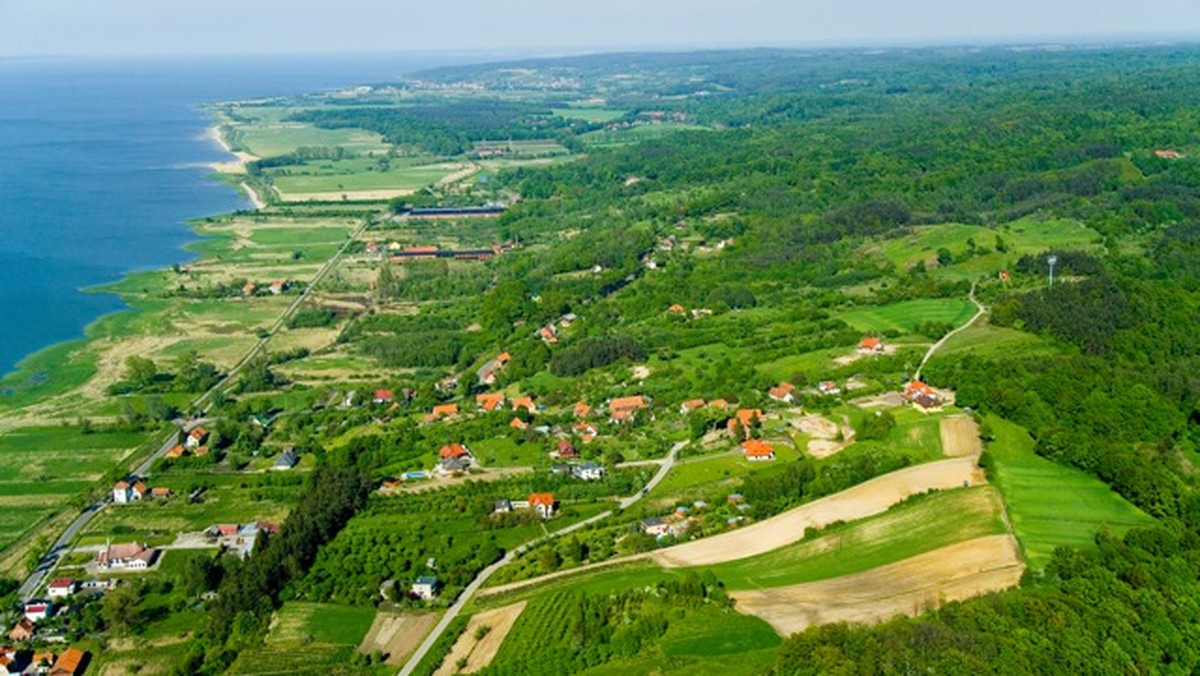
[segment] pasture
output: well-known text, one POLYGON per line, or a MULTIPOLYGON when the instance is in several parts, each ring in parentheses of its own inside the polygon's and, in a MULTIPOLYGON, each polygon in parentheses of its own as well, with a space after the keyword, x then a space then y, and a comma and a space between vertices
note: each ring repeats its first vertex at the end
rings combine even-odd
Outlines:
POLYGON ((281 121, 277 115, 274 121, 235 126, 231 139, 235 148, 239 146, 259 157, 275 157, 294 152, 301 147, 322 147, 339 146, 356 153, 386 152, 389 147, 378 133, 357 129, 322 129, 306 123, 281 121))
POLYGON ((335 667, 345 666, 371 627, 375 614, 374 608, 303 602, 287 602, 274 614, 268 634, 262 647, 242 651, 227 673, 236 674, 331 673, 335 667))
POLYGON ((936 274, 957 278, 972 278, 995 275, 1000 269, 1008 269, 1023 255, 1040 253, 1050 249, 1093 249, 1100 246, 1101 236, 1077 221, 1066 219, 1037 220, 1026 218, 991 228, 971 225, 947 224, 911 228, 908 235, 868 246, 866 252, 878 253, 904 271, 921 261, 936 274), (949 250, 953 259, 949 265, 938 267, 937 258, 939 249, 949 250), (997 249, 997 237, 1006 250, 1002 252, 997 249))
POLYGON ((1048 561, 1057 546, 1089 546, 1094 543, 1093 536, 1103 526, 1120 535, 1134 526, 1153 524, 1153 519, 1115 493, 1104 483, 1080 470, 1057 464, 1034 453, 1034 441, 1022 427, 993 415, 986 418, 996 437, 986 449, 995 461, 995 484, 1002 492, 1018 541, 1031 568, 1042 568, 1048 561))
POLYGON ((14 429, 0 434, 0 546, 6 547, 46 517, 63 508, 72 497, 85 493, 117 463, 146 445, 150 436, 143 433, 112 433, 100 432, 85 434, 77 427, 28 427, 14 429))
POLYGON ((577 119, 595 123, 602 123, 611 121, 624 115, 626 111, 600 107, 576 106, 569 106, 562 108, 555 108, 551 111, 560 117, 567 119, 577 119))
POLYGON ((960 325, 970 318, 978 310, 968 299, 924 299, 903 301, 883 306, 870 306, 856 308, 839 313, 837 317, 856 329, 865 333, 879 333, 887 331, 913 332, 917 324, 925 322, 936 322, 960 325))

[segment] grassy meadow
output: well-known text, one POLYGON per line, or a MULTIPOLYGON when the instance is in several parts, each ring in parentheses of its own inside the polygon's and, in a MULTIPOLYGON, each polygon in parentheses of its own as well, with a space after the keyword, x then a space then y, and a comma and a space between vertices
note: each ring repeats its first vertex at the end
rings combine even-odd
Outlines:
POLYGON ((1022 427, 994 416, 988 416, 987 420, 995 435, 995 440, 988 444, 987 450, 995 462, 995 483, 1004 497, 1015 533, 1030 566, 1038 569, 1048 562, 1054 549, 1059 546, 1089 546, 1099 528, 1106 527, 1118 535, 1135 526, 1152 524, 1153 519, 1115 493, 1105 484, 1080 470, 1058 464, 1034 454, 1034 441, 1022 427))

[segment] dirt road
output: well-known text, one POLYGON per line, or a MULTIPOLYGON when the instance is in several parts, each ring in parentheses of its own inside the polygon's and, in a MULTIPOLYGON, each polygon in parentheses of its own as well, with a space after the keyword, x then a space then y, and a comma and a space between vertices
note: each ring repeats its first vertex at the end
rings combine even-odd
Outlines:
POLYGON ((737 611, 763 618, 784 637, 813 625, 840 622, 874 623, 900 615, 916 616, 950 602, 1008 588, 1017 585, 1025 568, 1015 539, 1009 535, 994 535, 962 542, 889 565, 852 575, 816 582, 762 590, 731 592, 737 611))

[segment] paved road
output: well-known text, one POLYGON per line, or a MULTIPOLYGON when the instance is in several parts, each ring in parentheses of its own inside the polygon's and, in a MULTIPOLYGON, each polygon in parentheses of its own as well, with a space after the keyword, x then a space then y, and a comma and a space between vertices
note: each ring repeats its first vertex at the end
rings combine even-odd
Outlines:
MULTIPOLYGON (((54 570, 63 556, 69 552, 69 545, 100 512, 111 503, 111 496, 107 494, 103 498, 85 508, 57 539, 51 549, 41 560, 33 572, 28 576, 19 589, 19 595, 24 600, 29 600, 54 570)), ((156 451, 152 454, 131 473, 137 476, 145 476, 154 461, 163 456, 167 451, 178 443, 178 433, 173 430, 156 451)), ((198 426, 209 423, 212 419, 200 419, 180 426, 185 433, 198 426)))
MULTIPOLYGON (((364 219, 363 223, 351 233, 336 253, 325 263, 302 293, 276 320, 268 331, 217 384, 192 402, 188 409, 207 411, 211 406, 211 396, 230 381, 265 347, 267 343, 294 313, 338 262, 349 246, 368 227, 370 220, 364 219)), ((69 544, 112 499, 107 496, 85 508, 57 539, 49 552, 41 559, 36 567, 19 588, 19 596, 27 601, 54 570, 65 553, 69 544)), ((174 431, 157 450, 131 473, 144 477, 153 463, 178 442, 174 431)), ((180 425, 184 432, 211 421, 206 417, 180 425)))
POLYGON ((912 379, 919 382, 921 371, 937 350, 941 348, 951 337, 969 327, 982 316, 986 313, 986 307, 975 298, 976 283, 973 282, 968 299, 977 306, 978 310, 968 321, 961 326, 949 332, 929 348, 912 379))
MULTIPOLYGON (((466 604, 493 574, 533 547, 547 540, 565 535, 602 520, 614 514, 614 510, 609 510, 549 534, 525 543, 506 553, 503 558, 482 570, 477 576, 462 592, 399 672, 399 676, 409 676, 414 670, 466 604)), ((620 501, 621 510, 631 506, 651 491, 666 475, 674 465, 677 452, 691 442, 682 441, 673 445, 659 470, 643 490, 620 501)))
POLYGON ((212 407, 211 399, 213 394, 220 390, 235 378, 245 366, 259 354, 278 331, 284 326, 286 322, 309 297, 322 280, 337 264, 344 255, 346 250, 370 224, 369 218, 365 220, 350 234, 336 253, 328 259, 302 292, 275 321, 263 336, 255 344, 215 386, 198 397, 190 406, 190 410, 206 412, 212 407))
POLYGON ((690 441, 680 441, 672 446, 667 456, 660 466, 658 471, 641 491, 635 495, 624 498, 620 501, 620 505, 621 509, 625 509, 634 504, 643 497, 654 489, 666 476, 676 463, 676 456, 679 451, 690 443, 690 441))

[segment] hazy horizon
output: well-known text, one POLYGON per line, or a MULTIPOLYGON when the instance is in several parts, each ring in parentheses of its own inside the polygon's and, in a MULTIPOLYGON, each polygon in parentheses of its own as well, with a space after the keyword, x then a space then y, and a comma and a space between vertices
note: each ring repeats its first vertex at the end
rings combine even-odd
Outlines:
POLYGON ((800 48, 845 48, 969 46, 1058 43, 1185 42, 1200 38, 1200 4, 1187 0, 1148 0, 1140 5, 1052 0, 1024 0, 982 7, 945 0, 914 0, 902 5, 888 0, 800 0, 751 0, 702 6, 690 0, 613 0, 599 7, 538 0, 512 0, 503 4, 481 0, 459 0, 451 10, 434 6, 408 6, 376 0, 260 0, 252 4, 237 0, 209 0, 203 3, 153 0, 113 0, 103 3, 80 0, 0 0, 0 58, 29 57, 244 56, 421 53, 487 58, 546 56, 619 51, 673 51, 759 47, 800 48))

